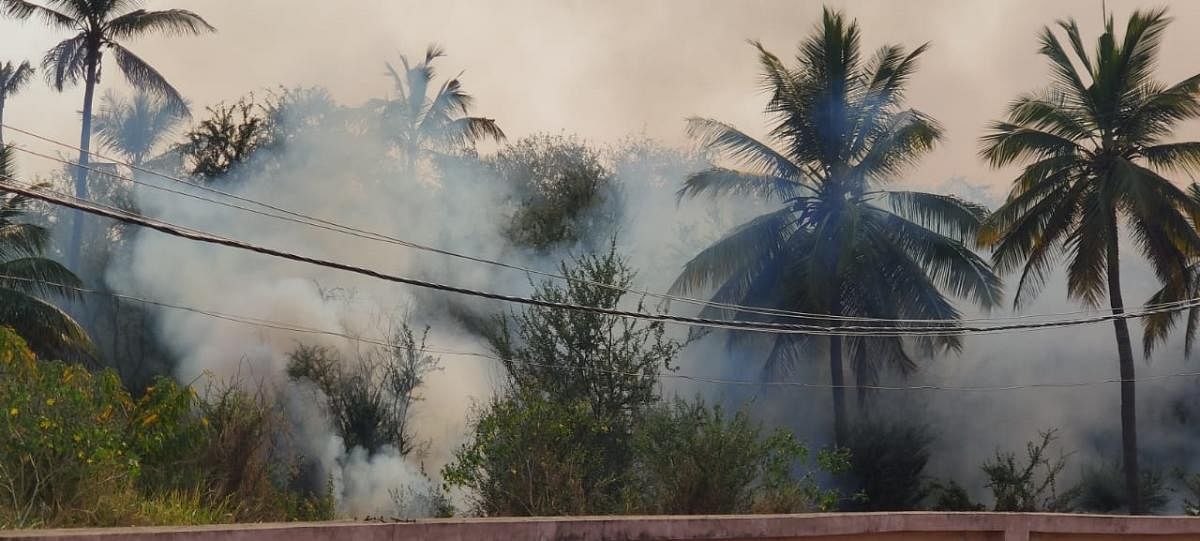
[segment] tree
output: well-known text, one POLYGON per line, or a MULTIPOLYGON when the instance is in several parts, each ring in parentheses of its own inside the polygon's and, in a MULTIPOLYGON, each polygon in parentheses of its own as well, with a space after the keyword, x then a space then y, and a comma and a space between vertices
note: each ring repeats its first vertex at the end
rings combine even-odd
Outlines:
MULTIPOLYGON (((1125 310, 1120 281, 1119 229, 1126 226, 1139 252, 1145 256, 1168 292, 1186 289, 1186 260, 1200 249, 1200 239, 1194 227, 1200 214, 1200 205, 1162 175, 1200 170, 1200 142, 1166 142, 1174 127, 1184 120, 1200 117, 1200 74, 1169 86, 1153 79, 1162 36, 1170 20, 1162 9, 1134 12, 1127 22, 1124 39, 1119 41, 1110 15, 1092 56, 1085 52, 1078 25, 1072 18, 1056 24, 1066 36, 1065 42, 1050 26, 1040 32, 1040 54, 1050 61, 1053 79, 1047 90, 1020 96, 1009 106, 1007 120, 992 123, 982 142, 982 156, 993 166, 1024 165, 1005 204, 993 214, 980 232, 980 240, 994 247, 993 266, 1000 273, 1022 270, 1013 306, 1019 307, 1038 293, 1052 264, 1066 256, 1068 296, 1090 306, 1100 305, 1106 292, 1112 313, 1119 317, 1125 310)), ((1122 457, 1130 512, 1142 512, 1139 496, 1134 362, 1127 320, 1113 319, 1121 381, 1122 457)), ((1166 331, 1162 326, 1149 326, 1147 349, 1166 331)))
POLYGON ((301 346, 291 354, 286 372, 291 380, 311 383, 347 450, 362 447, 370 456, 380 452, 390 445, 403 457, 418 449, 417 437, 411 425, 413 404, 422 399, 419 389, 430 372, 438 368, 438 359, 426 353, 427 328, 417 336, 406 323, 401 323, 390 333, 393 345, 378 347, 359 352, 356 362, 345 362, 334 349, 320 346, 301 346))
MULTIPOLYGON (((0 326, 8 326, 28 341, 39 355, 50 358, 61 358, 68 355, 91 354, 93 346, 86 332, 69 314, 43 298, 49 295, 76 300, 81 282, 71 271, 57 262, 43 256, 50 240, 50 231, 44 227, 21 221, 28 210, 30 200, 23 196, 12 194, 0 197, 0 326)), ((0 147, 0 186, 15 179, 11 164, 11 147, 0 147)))
POLYGON ((138 91, 130 98, 123 98, 110 90, 102 97, 100 111, 95 120, 94 131, 102 146, 119 155, 121 159, 137 166, 142 166, 155 157, 155 151, 174 134, 174 130, 186 116, 177 106, 157 95, 144 91, 138 91))
MULTIPOLYGON (((882 186, 934 146, 943 132, 934 120, 920 111, 904 108, 904 88, 926 46, 910 51, 895 45, 881 47, 870 62, 861 60, 859 26, 841 14, 827 9, 814 34, 800 44, 797 65, 791 68, 756 43, 770 97, 766 111, 776 119, 770 134, 781 151, 717 120, 690 118, 688 132, 706 148, 738 162, 744 169, 711 168, 687 177, 679 197, 744 195, 782 203, 782 207, 741 225, 690 260, 672 288, 677 292, 715 287, 713 301, 828 314, 814 323, 835 327, 846 317, 904 318, 945 321, 948 329, 961 314, 942 291, 965 297, 986 308, 1000 299, 1000 280, 970 248, 986 210, 955 197, 914 191, 886 190, 882 186)), ((885 365, 908 371, 916 366, 907 349, 915 344, 922 351, 961 348, 959 337, 926 335, 909 344, 896 337, 851 338, 848 343, 859 383, 866 383, 885 365)), ((833 398, 834 436, 838 446, 847 443, 843 361, 844 338, 834 335, 827 339, 833 398)), ((772 371, 796 360, 814 336, 777 335, 766 363, 772 371)), ((704 316, 750 319, 763 316, 706 307, 704 316)))
MULTIPOLYGON (((82 114, 79 163, 75 173, 75 197, 87 199, 87 169, 89 161, 95 88, 100 81, 103 53, 111 52, 119 70, 134 87, 157 94, 174 107, 186 112, 187 106, 180 94, 157 70, 119 42, 153 33, 170 35, 193 34, 216 31, 202 17, 190 11, 179 9, 152 11, 136 8, 139 2, 132 0, 48 0, 49 7, 22 0, 0 0, 0 7, 6 15, 22 20, 37 17, 53 28, 79 32, 52 47, 43 58, 42 67, 49 82, 60 92, 67 86, 76 84, 82 79, 85 86, 82 114)), ((71 243, 68 247, 68 266, 78 268, 84 214, 74 212, 71 243)))
POLYGON ((435 74, 432 62, 446 53, 437 45, 429 45, 422 61, 414 64, 404 55, 400 55, 400 68, 386 62, 387 72, 392 80, 396 96, 386 100, 374 100, 367 109, 378 116, 382 135, 391 140, 400 153, 408 174, 415 174, 417 165, 425 158, 470 147, 479 140, 489 138, 500 142, 506 137, 494 119, 468 116, 474 99, 463 90, 460 80, 456 77, 444 83, 430 96, 430 91, 435 74))
POLYGON ((34 71, 27 60, 15 66, 10 60, 9 62, 0 63, 0 146, 4 146, 3 135, 4 112, 7 98, 19 92, 32 76, 34 71))
POLYGON ((593 247, 592 242, 611 236, 619 222, 620 192, 619 184, 597 151, 577 139, 563 136, 535 135, 508 145, 486 160, 487 165, 512 191, 514 206, 510 223, 505 229, 505 236, 515 244, 543 251, 565 244, 583 243, 586 248, 593 247))
MULTIPOLYGON (((488 515, 612 514, 620 511, 630 485, 635 429, 658 399, 658 375, 669 366, 682 344, 669 339, 661 322, 644 324, 625 318, 588 312, 535 307, 498 319, 489 336, 492 350, 502 360, 507 378, 501 395, 491 398, 470 423, 471 440, 457 451, 453 462, 442 471, 447 483, 472 490, 479 511, 488 515)), ((611 245, 608 251, 562 264, 560 272, 571 279, 565 284, 547 281, 535 287, 534 299, 612 309, 617 307, 633 277, 632 271, 611 245)))
POLYGON ((273 142, 271 104, 257 103, 252 95, 231 104, 221 104, 208 108, 209 117, 201 121, 185 134, 185 142, 177 145, 176 150, 182 155, 190 174, 209 182, 221 179, 237 166, 248 161, 259 148, 270 146, 273 142))

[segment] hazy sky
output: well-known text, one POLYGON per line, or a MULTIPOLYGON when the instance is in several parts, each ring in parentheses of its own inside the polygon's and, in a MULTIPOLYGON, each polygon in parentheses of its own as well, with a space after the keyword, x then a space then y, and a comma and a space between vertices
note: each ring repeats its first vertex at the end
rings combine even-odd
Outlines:
MULTIPOLYGON (((220 30, 213 36, 145 40, 130 45, 155 65, 196 105, 202 106, 280 85, 322 85, 342 101, 354 103, 389 92, 382 65, 402 52, 417 56, 428 42, 440 42, 450 54, 439 62, 443 76, 462 72, 466 88, 477 97, 477 113, 496 118, 513 138, 538 131, 577 133, 602 142, 639 132, 672 143, 683 143, 684 118, 698 114, 728 121, 754 134, 762 134, 764 122, 755 55, 745 40, 756 39, 786 58, 818 19, 822 2, 793 0, 718 1, 443 1, 170 0, 148 2, 148 7, 180 7, 197 11, 220 30)), ((911 46, 930 40, 932 46, 911 86, 910 103, 934 115, 948 128, 947 142, 909 175, 912 182, 937 183, 957 174, 977 182, 1002 183, 1007 174, 988 170, 976 157, 976 140, 987 120, 998 117, 1007 101, 1046 82, 1046 64, 1035 54, 1037 29, 1065 15, 1078 17, 1089 41, 1099 32, 1101 0, 865 0, 828 3, 860 19, 868 48, 895 42, 911 46)), ((82 89, 72 89, 60 96, 38 83, 9 102, 8 122, 74 140, 82 89)), ((1168 2, 1176 20, 1165 41, 1161 77, 1171 83, 1200 69, 1194 53, 1200 49, 1200 2, 1168 2)), ((35 22, 0 21, 0 59, 37 59, 65 33, 47 30, 35 22)), ((1109 0, 1119 20, 1136 7, 1153 7, 1162 3, 1109 0)), ((119 84, 115 66, 109 66, 102 86, 119 84)), ((41 169, 26 161, 25 170, 41 169)))

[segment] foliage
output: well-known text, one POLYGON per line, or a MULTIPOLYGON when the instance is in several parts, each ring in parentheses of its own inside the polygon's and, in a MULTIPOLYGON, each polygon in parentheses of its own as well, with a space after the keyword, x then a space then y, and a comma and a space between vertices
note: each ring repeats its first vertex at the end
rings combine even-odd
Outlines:
MULTIPOLYGON (((0 63, 0 125, 4 120, 4 111, 7 99, 21 90, 32 77, 34 70, 27 60, 15 65, 10 61, 0 63)), ((0 126, 0 146, 3 146, 3 126, 0 126)))
POLYGON ((1177 475, 1187 493, 1183 498, 1184 513, 1189 516, 1200 516, 1200 474, 1186 474, 1183 472, 1177 472, 1177 475))
MULTIPOLYGON (((646 324, 598 313, 531 307, 522 312, 498 317, 489 332, 491 347, 504 364, 507 377, 507 396, 493 398, 472 422, 472 440, 457 452, 455 461, 443 473, 449 484, 468 488, 477 495, 477 510, 485 514, 609 513, 618 511, 632 461, 632 433, 648 407, 658 399, 657 378, 662 369, 667 369, 681 345, 667 338, 661 323, 646 324)), ((615 241, 605 253, 580 257, 561 265, 560 272, 571 279, 565 284, 548 281, 535 286, 534 299, 606 308, 617 308, 634 273, 616 252, 615 241)))
POLYGON ((472 148, 476 142, 486 139, 501 141, 506 137, 494 119, 468 116, 474 100, 463 88, 459 78, 450 79, 439 86, 434 86, 435 70, 432 62, 446 54, 437 45, 429 45, 421 62, 412 63, 406 55, 400 55, 400 66, 386 63, 387 73, 393 84, 395 96, 385 100, 373 100, 366 108, 377 120, 379 133, 391 141, 405 163, 407 174, 418 174, 417 166, 427 159, 472 148))
MULTIPOLYGON (((792 513, 833 510, 838 502, 838 491, 820 487, 812 470, 795 475, 796 467, 809 459, 809 450, 787 430, 779 429, 766 435, 743 409, 728 417, 720 406, 709 406, 699 399, 689 401, 678 399, 652 408, 633 436, 636 460, 628 505, 636 513, 675 514, 792 513)), ((847 452, 820 451, 816 456, 817 467, 828 474, 837 475, 849 466, 847 452)))
POLYGON ((953 480, 944 483, 935 480, 929 483, 925 490, 933 499, 930 509, 940 511, 985 511, 985 505, 972 501, 965 488, 953 480))
MULTIPOLYGON (((1079 483, 1076 488, 1078 492, 1077 508, 1082 511, 1109 514, 1120 512, 1127 513, 1129 509, 1127 497, 1123 485, 1122 470, 1118 461, 1084 467, 1079 483)), ((1168 488, 1161 473, 1151 469, 1140 471, 1140 494, 1143 511, 1150 513, 1161 512, 1169 502, 1168 488)))
POLYGON ((402 323, 393 332, 391 341, 395 346, 380 347, 363 352, 355 362, 344 361, 334 349, 318 346, 301 346, 291 356, 287 370, 292 381, 310 382, 322 402, 346 448, 362 447, 370 454, 378 453, 386 446, 394 447, 403 457, 415 450, 417 441, 410 424, 412 404, 421 399, 418 389, 430 371, 438 369, 438 359, 424 352, 429 327, 417 337, 408 325, 402 323))
POLYGON ((220 104, 207 108, 208 117, 201 121, 184 135, 185 141, 177 146, 176 150, 182 154, 189 173, 210 183, 222 179, 235 167, 249 160, 256 150, 273 142, 270 110, 270 103, 259 103, 251 96, 230 104, 220 104))
POLYGON ((8 329, 0 328, 0 406, 3 410, 0 423, 6 436, 0 443, 0 526, 25 527, 58 520, 96 520, 102 517, 85 518, 77 512, 103 513, 107 498, 128 492, 141 467, 140 461, 125 438, 126 430, 137 430, 135 419, 126 416, 134 407, 114 374, 108 372, 94 375, 79 366, 56 362, 38 362, 20 337, 8 329))
POLYGON ((600 153, 577 139, 563 136, 537 135, 524 138, 503 148, 485 160, 488 166, 512 192, 514 210, 505 234, 514 244, 544 251, 558 245, 568 245, 611 236, 620 220, 618 215, 620 198, 619 186, 613 174, 604 164, 600 153))
POLYGON ((78 33, 52 47, 43 58, 42 67, 48 81, 59 91, 83 78, 90 87, 98 81, 99 64, 105 52, 112 54, 120 72, 134 88, 155 93, 181 110, 186 110, 186 105, 178 93, 159 72, 119 42, 151 34, 169 35, 196 34, 216 31, 204 19, 192 12, 180 9, 153 11, 135 9, 122 13, 118 10, 133 7, 127 2, 107 2, 92 0, 76 2, 51 1, 52 8, 21 0, 2 0, 0 10, 5 15, 19 19, 39 18, 51 27, 78 33))
POLYGON ((135 166, 145 166, 149 160, 156 158, 155 151, 174 135, 174 130, 185 117, 173 104, 151 93, 140 91, 125 99, 111 90, 102 96, 100 110, 94 120, 93 129, 101 144, 135 166))
MULTIPOLYGON (((1039 292, 1053 264, 1066 255, 1068 296, 1093 307, 1106 296, 1115 314, 1125 310, 1120 281, 1119 231, 1123 225, 1133 237, 1135 247, 1148 260, 1163 288, 1148 301, 1152 305, 1191 297, 1188 262, 1200 252, 1200 236, 1194 226, 1200 214, 1200 204, 1163 175, 1200 172, 1200 142, 1167 142, 1174 129, 1186 120, 1200 118, 1200 73, 1170 86, 1156 81, 1155 72, 1161 41, 1170 20, 1164 8, 1131 13, 1122 40, 1117 37, 1112 16, 1106 13, 1104 29, 1089 57, 1074 18, 1057 23, 1067 40, 1062 40, 1049 26, 1040 33, 1041 54, 1049 61, 1053 79, 1048 89, 1020 96, 1009 106, 1006 120, 991 123, 980 154, 994 167, 1023 166, 1004 205, 992 214, 980 232, 980 240, 994 248, 993 265, 1001 274, 1021 270, 1013 305, 1023 306, 1039 292)), ((1121 379, 1122 458, 1127 494, 1133 513, 1140 513, 1136 435, 1135 366, 1127 321, 1113 320, 1121 379)), ((1167 337, 1182 311, 1172 311, 1148 317, 1144 329, 1144 354, 1167 337)), ((1194 309, 1188 312, 1186 350, 1190 348, 1200 313, 1194 309)))
MULTIPOLYGON (((614 423, 613 429, 628 435, 632 423, 646 406, 657 399, 657 379, 661 370, 671 370, 671 361, 683 345, 667 337, 662 322, 642 323, 630 319, 599 313, 541 307, 531 307, 522 312, 499 317, 488 338, 494 352, 503 361, 510 387, 517 389, 532 389, 545 394, 552 400, 568 403, 578 401, 588 404, 596 417, 614 423)), ((560 274, 569 279, 565 284, 549 281, 536 285, 533 298, 547 302, 575 304, 608 309, 617 309, 635 275, 626 261, 617 253, 614 240, 606 252, 581 256, 560 264, 560 274)), ((634 308, 641 311, 646 307, 639 301, 634 308)))
MULTIPOLYGON (((471 423, 471 439, 456 452, 454 461, 441 472, 448 486, 467 489, 477 513, 490 516, 513 515, 712 512, 796 512, 831 508, 837 501, 836 492, 820 489, 811 471, 795 475, 799 463, 809 459, 808 450, 784 430, 767 434, 742 411, 731 416, 698 400, 659 403, 658 378, 682 345, 665 337, 661 324, 640 324, 601 314, 534 307, 498 319, 491 335, 493 349, 506 365, 507 388, 475 413, 471 423)), ((625 292, 607 286, 628 287, 633 273, 611 245, 606 253, 581 257, 561 265, 561 272, 571 279, 565 284, 547 282, 536 286, 535 299, 609 308, 617 307, 625 292)), ((843 453, 818 452, 817 467, 833 473, 843 470, 848 459, 843 453)))
MULTIPOLYGON (((781 205, 778 209, 743 223, 689 261, 674 284, 673 291, 711 291, 713 301, 841 316, 945 320, 950 328, 961 314, 945 295, 962 297, 987 308, 1000 302, 1000 281, 971 249, 985 209, 955 197, 913 191, 885 190, 884 186, 935 146, 942 136, 941 126, 925 113, 904 106, 904 90, 926 46, 909 51, 898 45, 881 47, 870 62, 861 58, 859 26, 840 13, 826 9, 814 32, 800 44, 794 67, 756 43, 769 100, 765 111, 774 119, 770 142, 760 141, 726 123, 704 118, 690 118, 687 131, 706 149, 737 163, 737 168, 715 167, 690 175, 679 192, 679 197, 749 196, 781 205)), ((870 383, 884 367, 906 372, 917 368, 906 343, 900 336, 846 339, 858 384, 870 383)), ((844 397, 843 338, 828 339, 836 444, 844 444, 847 437, 844 397)), ((767 370, 782 372, 813 350, 812 337, 780 335, 766 358, 767 370)), ((960 336, 944 335, 914 340, 921 351, 961 348, 960 336)), ((701 314, 710 317, 762 317, 709 307, 701 314)))
POLYGON ((611 428, 593 414, 588 404, 582 400, 564 401, 551 399, 533 389, 517 389, 508 396, 492 398, 471 422, 470 441, 456 451, 453 461, 443 469, 442 476, 447 486, 467 489, 476 513, 485 516, 537 516, 603 514, 616 512, 620 506, 620 495, 627 483, 622 468, 612 468, 607 446, 612 445, 611 428))
POLYGON ((0 527, 93 526, 140 524, 185 524, 219 522, 309 519, 327 519, 333 516, 332 486, 322 495, 287 489, 289 459, 275 444, 277 414, 263 399, 233 388, 211 389, 204 401, 191 389, 164 376, 135 400, 111 370, 93 374, 77 364, 37 360, 15 333, 0 327, 0 427, 8 437, 0 442, 0 527))
MULTIPOLYGON (((45 227, 29 222, 29 198, 14 194, 0 195, 0 325, 9 326, 32 344, 38 353, 55 356, 87 356, 93 352, 93 344, 85 331, 67 312, 44 299, 48 296, 74 300, 79 297, 76 289, 82 285, 79 279, 63 265, 44 256, 50 240, 50 231, 45 227)), ((13 178, 12 147, 0 147, 0 183, 8 182, 13 178)))
POLYGON ((850 505, 852 509, 866 511, 898 511, 918 509, 930 490, 926 485, 924 471, 930 457, 930 446, 935 440, 927 425, 898 422, 889 423, 877 422, 859 423, 851 432, 847 447, 850 458, 849 474, 855 484, 856 490, 864 496, 850 505))
POLYGON ((1066 453, 1056 458, 1049 455, 1050 447, 1057 437, 1055 429, 1040 432, 1040 440, 1027 443, 1025 460, 1018 460, 1016 453, 997 451, 994 458, 984 463, 981 467, 988 479, 986 486, 991 490, 994 498, 993 511, 1020 512, 1064 512, 1073 510, 1079 489, 1073 488, 1058 492, 1058 477, 1066 466, 1066 453))

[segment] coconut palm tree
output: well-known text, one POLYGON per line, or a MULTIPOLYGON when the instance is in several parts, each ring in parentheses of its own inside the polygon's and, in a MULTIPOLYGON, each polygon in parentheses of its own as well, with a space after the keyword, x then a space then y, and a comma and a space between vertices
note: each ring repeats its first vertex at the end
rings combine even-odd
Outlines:
MULTIPOLYGON (((1149 261, 1166 290, 1177 291, 1185 287, 1187 258, 1200 252, 1200 237, 1193 226, 1200 217, 1200 205, 1163 175, 1200 170, 1200 142, 1166 142, 1175 127, 1183 120, 1200 117, 1200 74, 1173 85, 1162 84, 1153 77, 1161 40, 1169 21, 1164 10, 1135 11, 1128 20, 1123 38, 1118 38, 1110 15, 1093 53, 1087 53, 1075 20, 1058 21, 1057 30, 1046 26, 1040 34, 1040 54, 1050 62, 1052 81, 1047 89, 1018 97, 1008 108, 1007 120, 992 123, 982 141, 982 156, 993 166, 1024 165, 1005 204, 993 214, 981 232, 981 240, 994 247, 993 264, 999 273, 1021 270, 1014 303, 1017 308, 1037 295, 1051 266, 1066 256, 1068 295, 1087 305, 1099 305, 1106 295, 1113 315, 1125 313, 1120 278, 1119 230, 1126 228, 1135 248, 1149 261)), ((1140 512, 1133 350, 1126 320, 1114 319, 1121 384, 1120 412, 1126 496, 1131 513, 1140 512)))
POLYGON ((34 70, 27 61, 15 66, 11 61, 0 64, 0 147, 4 146, 3 135, 4 112, 7 98, 19 92, 32 76, 34 70))
MULTIPOLYGON (((9 16, 20 19, 39 18, 52 27, 78 33, 51 48, 44 57, 42 67, 49 82, 59 91, 82 80, 85 87, 82 114, 79 163, 75 175, 75 196, 81 198, 87 198, 87 166, 89 159, 93 103, 96 85, 100 82, 103 54, 110 51, 120 72, 133 86, 159 95, 174 106, 186 111, 187 107, 179 93, 155 68, 119 42, 151 34, 180 35, 216 31, 204 19, 191 11, 176 9, 149 11, 139 8, 140 0, 48 0, 42 5, 24 0, 0 0, 0 9, 9 16)), ((77 268, 82 238, 83 214, 74 212, 71 243, 68 247, 68 265, 77 268)))
POLYGON ((130 98, 123 98, 110 90, 102 97, 100 110, 95 119, 94 132, 102 146, 117 154, 123 160, 137 166, 142 166, 155 156, 154 152, 173 135, 176 127, 186 118, 185 113, 174 104, 154 94, 139 90, 130 98))
MULTIPOLYGON (((714 288, 713 301, 829 315, 817 324, 837 325, 849 317, 940 320, 950 329, 961 314, 944 292, 990 307, 1000 300, 1002 286, 985 261, 970 249, 985 209, 951 196, 883 188, 887 183, 934 146, 943 134, 938 124, 924 113, 904 106, 904 88, 926 46, 910 51, 896 45, 881 47, 868 62, 861 58, 859 26, 842 14, 826 9, 814 33, 800 44, 796 66, 789 66, 755 42, 770 97, 766 111, 773 117, 770 143, 759 141, 729 125, 714 120, 690 118, 688 132, 704 146, 738 163, 739 169, 716 167, 689 176, 679 193, 680 197, 737 195, 760 197, 782 206, 741 225, 688 262, 672 289, 681 292, 714 288)), ((909 370, 916 366, 909 350, 958 349, 962 344, 957 336, 927 336, 908 342, 896 337, 855 337, 846 344, 842 336, 792 338, 782 334, 775 339, 766 361, 768 368, 795 361, 809 345, 827 344, 833 396, 834 439, 839 446, 847 441, 843 347, 848 345, 861 375, 869 372, 872 362, 909 370)), ((755 313, 730 313, 746 320, 755 313)), ((725 312, 707 307, 708 316, 725 312)))
MULTIPOLYGON (((86 332, 70 315, 45 299, 48 295, 72 300, 78 296, 76 288, 81 286, 79 279, 67 268, 43 255, 50 241, 50 231, 46 228, 23 220, 28 210, 29 199, 13 194, 0 197, 0 326, 10 327, 27 340, 39 355, 56 358, 71 355, 91 355, 93 346, 86 332)), ((4 184, 13 180, 11 147, 0 147, 0 192, 4 184)))
POLYGON ((392 80, 396 97, 386 100, 375 100, 369 109, 380 115, 383 134, 391 140, 399 151, 410 175, 423 158, 472 147, 478 140, 489 138, 500 142, 506 137, 494 119, 468 116, 474 98, 463 90, 460 80, 456 77, 442 84, 431 94, 435 72, 432 62, 446 54, 441 48, 431 44, 427 49, 423 60, 414 64, 404 55, 400 55, 400 67, 386 62, 387 72, 392 80))

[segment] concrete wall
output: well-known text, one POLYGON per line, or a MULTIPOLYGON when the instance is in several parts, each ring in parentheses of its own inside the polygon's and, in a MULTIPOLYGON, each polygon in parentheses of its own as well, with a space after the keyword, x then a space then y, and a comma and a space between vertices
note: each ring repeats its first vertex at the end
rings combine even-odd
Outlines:
POLYGON ((687 517, 609 517, 434 520, 389 523, 347 522, 295 524, 257 524, 178 528, 145 528, 0 532, 0 539, 35 539, 43 541, 102 541, 128 539, 135 541, 313 541, 338 540, 391 541, 407 540, 432 541, 641 541, 670 540, 781 541, 789 540, 820 541, 1163 541, 1200 540, 1200 518, 1176 517, 1129 517, 1044 514, 891 512, 887 513, 687 517))

